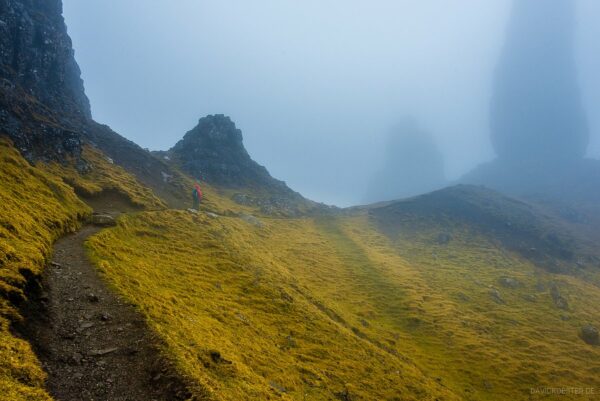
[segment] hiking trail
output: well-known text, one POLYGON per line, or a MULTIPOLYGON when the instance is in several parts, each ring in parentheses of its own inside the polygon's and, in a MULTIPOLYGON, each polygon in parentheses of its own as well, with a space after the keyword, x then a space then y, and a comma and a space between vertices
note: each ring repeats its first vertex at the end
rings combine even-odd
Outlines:
POLYGON ((189 395, 181 379, 172 374, 172 370, 161 356, 158 347, 159 342, 148 328, 143 317, 134 307, 118 297, 106 284, 87 256, 84 244, 87 238, 99 231, 98 227, 87 225, 81 229, 60 239, 55 243, 52 262, 45 271, 38 301, 30 304, 25 312, 27 317, 25 325, 20 331, 31 341, 48 376, 46 386, 51 395, 58 401, 150 401, 187 399, 189 395))

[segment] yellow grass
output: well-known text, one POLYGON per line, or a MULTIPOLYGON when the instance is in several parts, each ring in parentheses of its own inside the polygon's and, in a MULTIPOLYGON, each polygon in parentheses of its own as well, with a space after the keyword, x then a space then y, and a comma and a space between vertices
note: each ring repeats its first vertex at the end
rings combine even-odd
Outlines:
MULTIPOLYGON (((100 233, 89 241, 89 250, 110 283, 138 307, 165 341, 166 351, 182 372, 198 384, 197 392, 216 400, 260 399, 327 400, 349 394, 352 400, 409 399, 538 400, 530 388, 549 386, 600 387, 600 349, 583 344, 577 333, 583 323, 600 321, 600 289, 576 278, 549 274, 464 227, 455 227, 450 245, 437 245, 434 240, 442 228, 431 222, 408 235, 388 239, 363 215, 294 219, 262 219, 264 227, 256 227, 234 217, 211 218, 178 211, 143 213, 122 219, 119 227, 100 233), (554 280, 571 303, 569 312, 554 308, 547 287, 554 280), (514 290, 501 287, 497 281, 504 276, 516 278, 524 285, 514 290), (498 305, 488 296, 492 285, 500 291, 507 304, 498 305), (535 290, 539 280, 547 285, 545 290, 535 290), (223 359, 212 360, 211 353, 223 359)), ((580 394, 562 399, 582 399, 580 394)))
POLYGON ((78 198, 73 188, 62 181, 61 176, 84 194, 91 195, 107 190, 118 190, 133 205, 149 208, 163 207, 162 202, 121 168, 112 164, 98 151, 88 147, 83 154, 93 167, 90 174, 80 177, 72 164, 62 165, 57 164, 32 166, 18 153, 9 140, 0 137, 0 255, 0 400, 48 400, 49 396, 43 388, 45 375, 28 342, 14 336, 10 330, 11 323, 22 319, 15 305, 26 301, 28 295, 23 291, 27 279, 41 274, 51 255, 53 242, 63 234, 76 230, 91 213, 91 209, 78 198))
POLYGON ((75 230, 79 225, 79 221, 89 213, 90 209, 76 197, 72 189, 47 173, 29 165, 12 146, 7 140, 0 139, 0 203, 2 211, 0 217, 0 400, 47 400, 50 396, 42 389, 45 375, 28 343, 13 336, 9 330, 9 322, 20 318, 18 312, 9 300, 26 300, 26 295, 23 290, 27 276, 40 274, 48 259, 53 241, 63 233, 75 230))
MULTIPOLYGON (((531 392, 543 387, 600 388, 600 348, 587 345, 578 336, 579 328, 588 323, 600 326, 600 289, 590 281, 572 276, 551 274, 501 246, 498 242, 457 221, 432 221, 418 216, 398 223, 391 238, 364 212, 294 219, 259 217, 262 227, 244 220, 244 214, 258 212, 230 201, 233 192, 204 185, 206 197, 201 214, 165 209, 162 201, 125 171, 110 163, 98 150, 86 148, 84 155, 94 169, 82 177, 70 165, 31 166, 25 162, 7 141, 0 141, 0 202, 3 206, 0 228, 0 400, 49 400, 43 386, 45 375, 29 345, 9 333, 9 321, 20 318, 8 298, 23 298, 24 274, 39 274, 49 257, 52 242, 62 233, 75 229, 91 210, 75 196, 74 190, 53 176, 61 176, 83 196, 94 196, 106 190, 116 191, 147 211, 121 216, 117 227, 102 231, 88 241, 89 253, 111 286, 140 309, 151 327, 164 341, 164 353, 192 384, 197 399, 220 400, 456 400, 539 400, 553 398, 531 392), (555 284, 569 303, 568 311, 555 307, 548 289, 555 284), (518 280, 521 286, 509 289, 499 284, 502 276, 518 280), (441 246, 435 238, 442 232, 451 234, 451 242, 441 246), (489 294, 496 289, 506 303, 497 304, 489 294), (219 212, 220 217, 211 217, 203 211, 219 212)), ((571 394, 559 399, 594 400, 593 396, 571 394)), ((182 176, 181 188, 191 188, 192 179, 182 176)))

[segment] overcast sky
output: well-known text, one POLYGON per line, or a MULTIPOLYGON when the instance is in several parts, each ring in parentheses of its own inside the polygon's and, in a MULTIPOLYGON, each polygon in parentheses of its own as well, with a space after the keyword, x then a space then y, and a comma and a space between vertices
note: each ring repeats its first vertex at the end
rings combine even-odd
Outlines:
MULTIPOLYGON (((203 115, 219 113, 229 115, 243 132, 245 144, 252 157, 293 188, 311 199, 345 206, 362 201, 370 176, 381 166, 388 129, 409 114, 416 118, 421 127, 432 134, 445 157, 446 175, 453 180, 480 162, 494 158, 489 139, 488 112, 493 70, 500 52, 511 0, 301 0, 64 0, 64 11, 95 119, 144 147, 160 151, 172 147, 203 115)), ((590 155, 600 156, 600 84, 600 23, 600 1, 579 0, 578 58, 585 103, 590 113, 591 136, 590 155)))

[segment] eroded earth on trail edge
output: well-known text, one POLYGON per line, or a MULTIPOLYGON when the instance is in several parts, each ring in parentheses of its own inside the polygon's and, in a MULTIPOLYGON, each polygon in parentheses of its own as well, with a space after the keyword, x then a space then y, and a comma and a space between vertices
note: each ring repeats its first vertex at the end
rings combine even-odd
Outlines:
POLYGON ((133 307, 122 300, 107 287, 87 257, 84 245, 85 240, 100 229, 93 226, 85 226, 79 231, 56 241, 53 260, 45 272, 37 298, 25 308, 26 324, 17 329, 32 342, 48 376, 47 387, 51 395, 58 401, 106 400, 114 401, 167 400, 187 399, 189 395, 180 379, 172 374, 168 364, 162 359, 156 345, 158 341, 148 329, 143 318, 133 307))

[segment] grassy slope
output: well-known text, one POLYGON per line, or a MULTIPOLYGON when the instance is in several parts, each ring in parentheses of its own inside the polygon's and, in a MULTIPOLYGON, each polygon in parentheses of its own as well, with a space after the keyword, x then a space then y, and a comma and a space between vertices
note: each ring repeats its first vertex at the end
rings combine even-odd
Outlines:
POLYGON ((0 400, 46 400, 50 398, 43 388, 45 375, 28 343, 14 336, 10 331, 10 323, 22 318, 16 306, 27 299, 25 288, 28 279, 40 275, 50 256, 54 240, 65 233, 77 229, 85 218, 91 213, 91 209, 77 197, 72 187, 64 183, 61 177, 70 182, 76 180, 81 185, 85 184, 90 192, 98 193, 104 190, 119 190, 132 204, 142 207, 153 208, 162 206, 161 201, 123 170, 111 164, 98 152, 90 148, 86 150, 85 156, 92 167, 92 172, 84 177, 77 176, 73 167, 54 165, 31 166, 20 155, 8 140, 0 138, 0 203, 1 207, 0 220, 0 400))
MULTIPOLYGON (((124 218, 116 229, 105 231, 90 240, 89 246, 107 278, 148 316, 151 325, 164 339, 177 365, 198 384, 198 393, 218 400, 261 399, 321 399, 334 399, 347 393, 358 399, 455 399, 452 393, 432 379, 425 377, 419 369, 393 348, 364 333, 358 317, 335 306, 344 302, 340 297, 326 297, 327 292, 337 291, 339 295, 365 304, 382 300, 368 300, 370 291, 364 291, 365 277, 355 276, 357 266, 346 269, 335 247, 311 220, 269 220, 262 229, 232 217, 211 218, 173 211, 143 214, 124 218), (361 296, 344 292, 339 283, 339 273, 344 273, 354 281, 347 286, 362 291, 361 296), (317 276, 321 274, 330 282, 326 287, 317 276), (324 290, 323 294, 312 286, 314 282, 324 290)), ((382 276, 374 272, 375 287, 382 283, 382 276)))
POLYGON ((83 195, 91 196, 109 188, 122 194, 135 205, 156 211, 124 216, 116 228, 101 232, 89 242, 90 252, 110 283, 144 312, 151 326, 165 339, 166 353, 197 386, 195 392, 201 398, 223 400, 254 399, 471 399, 476 400, 537 399, 529 394, 532 386, 563 386, 600 387, 600 349, 585 345, 576 335, 583 323, 599 324, 600 289, 576 277, 551 274, 460 222, 418 218, 402 222, 393 235, 384 235, 364 211, 345 216, 296 219, 262 219, 264 227, 256 227, 235 215, 252 211, 227 200, 227 195, 207 186, 204 208, 234 217, 214 217, 164 209, 161 201, 128 174, 91 147, 84 153, 94 168, 86 176, 77 175, 72 168, 57 165, 30 167, 6 141, 0 141, 0 179, 0 200, 4 208, 0 220, 0 399, 49 399, 42 388, 44 375, 28 344, 12 336, 8 330, 9 320, 18 319, 18 313, 7 299, 23 298, 24 275, 38 274, 48 259, 52 241, 64 232, 75 229, 80 219, 90 212, 69 187, 50 176, 61 175, 83 195), (556 284, 570 305, 567 311, 554 307, 548 288, 556 284), (522 285, 513 289, 499 286, 500 277, 516 278, 522 285), (490 297, 491 286, 499 291, 506 303, 498 305, 490 297), (450 243, 441 246, 436 239, 440 232, 451 233, 450 243))
POLYGON ((151 189, 139 184, 135 178, 121 167, 116 165, 99 150, 88 145, 86 145, 83 150, 82 157, 90 164, 91 168, 89 172, 84 174, 80 174, 70 165, 65 165, 54 162, 43 167, 48 171, 55 175, 63 178, 65 182, 72 186, 79 195, 85 198, 90 198, 95 196, 104 191, 113 191, 120 194, 131 201, 132 206, 148 209, 160 209, 165 208, 164 202, 154 195, 151 189))
POLYGON ((234 217, 213 218, 168 210, 123 218, 118 228, 105 231, 89 241, 90 251, 110 282, 145 313, 152 327, 164 337, 168 353, 183 372, 198 384, 197 393, 211 399, 334 399, 348 393, 354 399, 445 399, 460 398, 478 400, 530 399, 530 387, 542 386, 600 387, 600 349, 584 344, 577 335, 584 322, 599 323, 600 289, 577 278, 550 274, 467 227, 454 224, 450 244, 437 245, 436 235, 449 230, 434 221, 409 222, 397 237, 384 236, 364 213, 351 216, 296 219, 263 219, 263 229, 234 217), (554 282, 571 305, 567 312, 554 307, 548 289, 554 282), (521 286, 512 290, 500 286, 498 280, 505 275, 519 280, 521 286), (498 289, 506 304, 496 304, 490 296, 491 287, 498 289))
POLYGON ((48 259, 53 241, 60 235, 77 228, 80 219, 90 212, 89 208, 76 197, 72 189, 50 175, 28 164, 6 140, 0 139, 0 202, 2 209, 0 216, 0 390, 0 399, 9 400, 44 400, 50 398, 42 388, 45 375, 40 366, 28 343, 12 336, 9 330, 10 320, 20 319, 18 313, 9 299, 15 302, 27 298, 23 291, 27 277, 40 274, 48 259))

